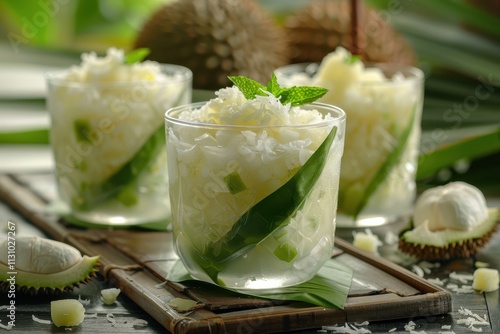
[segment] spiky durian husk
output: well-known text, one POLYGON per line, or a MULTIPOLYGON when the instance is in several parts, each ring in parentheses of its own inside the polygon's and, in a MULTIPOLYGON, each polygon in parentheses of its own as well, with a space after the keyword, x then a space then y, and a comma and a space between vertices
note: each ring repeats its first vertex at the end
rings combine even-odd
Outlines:
MULTIPOLYGON (((324 56, 341 46, 352 51, 351 2, 346 0, 313 0, 309 5, 288 17, 285 23, 290 45, 290 57, 292 63, 313 62, 320 62, 324 56)), ((363 26, 359 34, 361 51, 361 56, 364 61, 371 62, 389 63, 405 65, 414 65, 416 60, 415 55, 411 47, 400 34, 395 31, 377 12, 365 6, 361 6, 363 26)))
MULTIPOLYGON (((73 274, 69 275, 67 271, 57 274, 39 274, 27 272, 16 269, 12 274, 8 271, 0 275, 0 293, 8 293, 12 291, 12 284, 15 282, 14 286, 15 292, 28 295, 59 294, 70 291, 79 286, 87 283, 96 277, 100 265, 99 256, 91 257, 84 256, 83 261, 73 267, 69 268, 69 271, 78 267, 80 269, 73 274), (13 281, 8 279, 13 276, 13 281)), ((1 270, 5 270, 4 265, 0 264, 1 270)))
POLYGON ((168 63, 186 66, 193 71, 193 88, 214 90, 231 85, 227 75, 244 75, 262 83, 266 83, 274 69, 288 63, 286 36, 284 30, 276 25, 270 16, 252 0, 181 0, 165 6, 152 15, 147 21, 135 41, 135 48, 146 47, 152 51, 148 58, 163 63, 168 63))
POLYGON ((462 259, 469 258, 475 254, 488 243, 494 233, 498 228, 498 222, 492 229, 480 238, 475 238, 457 241, 458 242, 451 243, 443 247, 439 247, 408 242, 400 238, 398 246, 400 250, 404 253, 414 256, 419 259, 430 261, 444 261, 454 259, 462 259))

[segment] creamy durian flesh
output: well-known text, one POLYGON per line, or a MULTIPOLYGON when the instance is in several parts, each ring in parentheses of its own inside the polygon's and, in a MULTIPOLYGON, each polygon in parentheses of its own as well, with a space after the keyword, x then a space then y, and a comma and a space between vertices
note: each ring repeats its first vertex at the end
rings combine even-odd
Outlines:
POLYGON ((423 192, 416 202, 410 227, 402 232, 400 236, 399 246, 400 250, 421 259, 432 260, 446 260, 456 258, 467 258, 473 255, 488 242, 495 230, 500 219, 500 210, 496 208, 488 208, 484 196, 480 190, 469 184, 462 182, 453 182, 446 185, 429 189, 423 192))

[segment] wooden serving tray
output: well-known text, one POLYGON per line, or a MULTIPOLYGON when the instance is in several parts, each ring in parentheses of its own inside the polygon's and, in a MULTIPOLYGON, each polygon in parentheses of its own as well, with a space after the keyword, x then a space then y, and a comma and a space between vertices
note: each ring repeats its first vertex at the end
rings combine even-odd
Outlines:
POLYGON ((100 272, 130 298, 172 333, 225 333, 248 332, 271 333, 317 328, 337 323, 386 320, 443 314, 452 311, 451 293, 428 282, 409 271, 382 258, 357 249, 342 239, 336 238, 336 247, 333 257, 338 261, 348 265, 355 271, 352 285, 344 309, 331 309, 298 302, 271 300, 241 296, 199 281, 181 284, 168 281, 165 277, 178 259, 172 247, 172 234, 164 231, 84 229, 72 226, 53 215, 41 213, 53 193, 51 187, 53 180, 51 175, 20 177, 4 175, 0 177, 0 198, 53 238, 71 244, 89 256, 100 255, 102 264, 100 272), (166 304, 176 297, 189 298, 198 302, 197 308, 189 313, 179 313, 166 304))

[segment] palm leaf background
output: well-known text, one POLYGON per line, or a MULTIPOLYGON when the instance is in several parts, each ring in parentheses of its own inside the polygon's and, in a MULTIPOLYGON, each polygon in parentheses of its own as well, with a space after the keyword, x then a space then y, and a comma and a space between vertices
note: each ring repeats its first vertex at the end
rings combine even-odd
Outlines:
MULTIPOLYGON (((408 39, 419 57, 420 63, 427 72, 425 91, 424 111, 422 119, 423 134, 419 167, 419 180, 422 187, 429 186, 455 180, 462 180, 475 184, 485 192, 496 195, 500 194, 500 84, 500 27, 497 23, 500 18, 500 12, 492 12, 470 1, 458 0, 420 0, 418 1, 401 1, 400 13, 391 16, 391 24, 408 39)), ((366 2, 381 10, 388 7, 388 1, 369 0, 366 2)))

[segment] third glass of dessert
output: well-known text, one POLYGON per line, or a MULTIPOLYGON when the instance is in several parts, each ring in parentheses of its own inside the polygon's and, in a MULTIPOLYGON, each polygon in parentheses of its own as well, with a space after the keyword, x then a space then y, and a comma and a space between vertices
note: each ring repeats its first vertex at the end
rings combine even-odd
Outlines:
POLYGON ((279 82, 285 86, 299 85, 312 85, 324 87, 330 91, 318 101, 339 106, 347 113, 345 149, 342 161, 338 205, 338 226, 350 227, 374 226, 394 222, 410 213, 416 193, 415 179, 420 139, 420 124, 423 101, 423 91, 424 75, 419 69, 408 66, 399 66, 387 64, 365 64, 346 50, 340 47, 324 58, 320 64, 294 64, 281 67, 275 71, 279 82))

